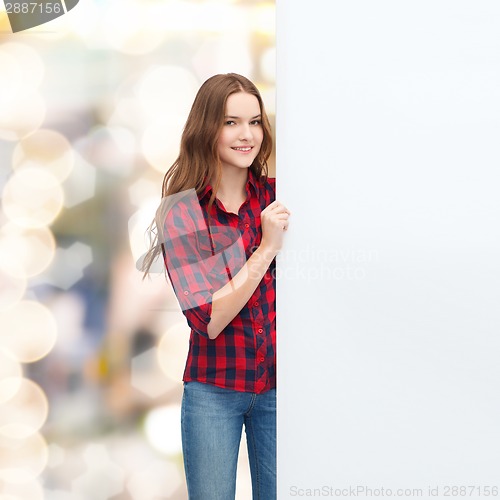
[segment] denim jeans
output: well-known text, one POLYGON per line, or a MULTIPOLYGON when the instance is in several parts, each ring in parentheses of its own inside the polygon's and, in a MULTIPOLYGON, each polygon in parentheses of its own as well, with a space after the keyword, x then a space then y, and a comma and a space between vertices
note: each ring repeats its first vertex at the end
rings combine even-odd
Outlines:
POLYGON ((185 382, 182 404, 182 438, 185 472, 190 500, 235 500, 237 462, 243 424, 246 434, 254 500, 276 500, 276 389, 260 394, 240 392, 197 382, 185 382))

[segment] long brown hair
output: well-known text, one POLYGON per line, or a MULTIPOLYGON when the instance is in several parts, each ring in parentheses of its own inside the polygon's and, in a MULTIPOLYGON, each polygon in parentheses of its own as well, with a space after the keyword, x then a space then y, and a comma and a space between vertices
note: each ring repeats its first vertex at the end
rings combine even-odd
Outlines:
MULTIPOLYGON (((250 167, 258 180, 268 175, 267 161, 272 151, 272 138, 270 125, 260 93, 254 84, 246 77, 233 73, 214 75, 203 83, 196 96, 182 133, 179 156, 165 174, 162 187, 162 199, 168 196, 185 190, 194 188, 198 194, 202 192, 210 181, 213 181, 212 192, 209 202, 209 210, 214 201, 219 187, 222 174, 221 162, 218 153, 217 142, 224 124, 224 118, 226 107, 226 102, 229 96, 235 93, 244 92, 255 96, 260 104, 263 138, 259 153, 250 167)), ((144 273, 143 280, 148 273, 152 264, 160 253, 155 219, 149 227, 150 241, 150 248, 145 256, 142 266, 144 273)))

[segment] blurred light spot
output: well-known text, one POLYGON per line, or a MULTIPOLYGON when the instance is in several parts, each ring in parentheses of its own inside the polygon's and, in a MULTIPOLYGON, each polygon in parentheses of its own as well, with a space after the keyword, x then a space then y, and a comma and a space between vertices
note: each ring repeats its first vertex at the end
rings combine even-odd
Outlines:
POLYGON ((276 10, 275 3, 262 3, 251 9, 252 19, 252 30, 269 36, 274 38, 276 33, 276 10))
POLYGON ((45 105, 42 98, 37 89, 42 80, 44 71, 43 61, 33 49, 20 43, 6 43, 0 45, 0 66, 2 70, 2 77, 0 81, 0 139, 11 140, 17 140, 40 127, 45 116, 45 105))
POLYGON ((166 33, 165 26, 161 29, 151 22, 155 18, 148 3, 140 2, 133 0, 114 0, 104 13, 105 25, 107 28, 105 32, 105 38, 110 45, 121 52, 135 55, 148 53, 157 47, 162 41, 166 33), (120 12, 120 18, 119 22, 116 21, 116 12, 120 12))
POLYGON ((0 500, 42 500, 45 498, 41 484, 35 480, 30 480, 32 481, 17 484, 7 483, 2 484, 2 488, 0 496, 0 500))
POLYGON ((262 54, 260 64, 260 68, 263 75, 265 79, 269 81, 274 83, 276 79, 276 50, 274 47, 268 49, 262 54))
POLYGON ((130 477, 127 483, 127 488, 133 500, 156 500, 160 498, 170 498, 181 485, 182 481, 178 468, 173 462, 156 460, 147 463, 135 468, 130 477))
POLYGON ((131 385, 144 394, 152 398, 159 397, 178 385, 168 381, 158 365, 156 347, 144 352, 134 357, 131 363, 131 385))
POLYGON ((154 168, 163 174, 168 169, 178 156, 181 135, 186 119, 199 86, 199 82, 190 72, 183 68, 175 66, 156 66, 144 75, 138 87, 137 93, 143 115, 148 124, 142 138, 141 145, 142 151, 146 159, 154 168))
POLYGON ((136 150, 136 139, 133 133, 128 129, 121 127, 105 127, 99 126, 94 128, 86 138, 78 142, 78 149, 92 164, 109 171, 116 175, 125 177, 130 175, 134 166, 136 150))
POLYGON ((228 33, 224 30, 224 34, 213 40, 206 41, 194 56, 192 62, 198 76, 204 80, 213 74, 220 73, 234 72, 243 75, 249 75, 253 73, 253 66, 248 33, 244 32, 232 32, 228 33))
POLYGON ((181 381, 183 374, 188 351, 188 342, 190 330, 186 322, 176 324, 169 328, 167 332, 161 337, 158 348, 158 361, 161 368, 167 377, 175 381, 181 381))
POLYGON ((66 454, 64 448, 61 447, 53 443, 48 446, 48 459, 47 468, 56 468, 60 466, 64 463, 66 454))
POLYGON ((44 281, 65 290, 68 290, 83 277, 83 272, 86 267, 91 264, 93 260, 91 247, 80 242, 76 242, 67 248, 57 248, 54 260, 48 271, 48 276, 44 277, 44 281))
POLYGON ((0 434, 7 437, 19 439, 24 439, 39 430, 45 422, 48 414, 48 402, 45 394, 39 386, 32 381, 22 378, 18 389, 13 397, 0 404, 0 434))
POLYGON ((21 385, 22 379, 22 369, 20 363, 7 351, 0 347, 0 405, 9 400, 17 393, 21 385))
POLYGON ((99 22, 103 8, 106 8, 102 2, 99 7, 96 1, 83 1, 79 3, 78 8, 64 16, 71 31, 81 38, 90 48, 107 48, 102 40, 102 23, 99 22), (72 15, 73 12, 77 12, 77 15, 72 15))
POLYGON ((1 49, 0 45, 0 65, 2 68, 2 72, 3 76, 0 80, 0 104, 3 106, 7 105, 10 100, 18 95, 19 91, 17 86, 23 81, 21 67, 14 56, 1 49))
POLYGON ((35 90, 41 83, 43 78, 44 68, 43 62, 39 55, 30 47, 19 43, 9 42, 0 45, 0 62, 2 69, 2 78, 0 81, 0 90, 3 92, 0 95, 0 103, 3 103, 2 98, 6 102, 10 100, 9 98, 22 96, 22 93, 28 88, 35 90))
POLYGON ((170 121, 177 122, 181 119, 180 127, 183 126, 188 115, 193 101, 199 87, 199 82, 191 72, 184 68, 179 66, 161 66, 157 65, 145 73, 140 82, 138 88, 138 97, 143 111, 148 119, 155 119, 167 116, 176 116, 176 119, 170 121))
POLYGON ((38 91, 24 85, 19 85, 19 92, 11 94, 8 100, 0 100, 2 113, 0 115, 0 139, 16 141, 39 128, 45 119, 46 109, 44 101, 38 91))
POLYGON ((162 29, 166 32, 172 33, 179 32, 194 32, 209 33, 227 31, 229 27, 236 32, 250 28, 250 21, 248 13, 248 8, 239 6, 232 5, 227 2, 217 2, 211 1, 194 3, 181 0, 171 0, 168 2, 158 2, 154 7, 154 15, 150 22, 150 26, 156 29, 162 29))
POLYGON ((129 171, 125 168, 120 169, 115 167, 113 170, 115 173, 119 173, 123 176, 127 175, 131 170, 131 168, 135 159, 136 147, 136 137, 129 129, 122 127, 110 127, 105 128, 110 135, 116 147, 116 153, 118 154, 116 162, 121 163, 126 163, 126 165, 129 169, 129 171))
POLYGON ((10 23, 8 19, 8 17, 5 11, 0 7, 0 30, 5 33, 10 33, 11 29, 10 23))
POLYGON ((19 263, 10 256, 10 258, 6 260, 0 260, 0 312, 9 309, 19 302, 25 293, 27 284, 26 278, 13 276, 13 273, 22 276, 22 269, 19 263))
POLYGON ((174 162, 178 156, 183 124, 180 116, 172 116, 168 118, 163 118, 156 121, 145 130, 142 140, 142 151, 145 158, 151 166, 161 173, 165 173, 174 162))
POLYGON ((21 301, 11 308, 5 311, 0 312, 0 346, 7 350, 18 360, 24 363, 30 363, 38 360, 44 357, 53 347, 56 341, 56 325, 54 317, 47 307, 37 302, 31 301, 21 301))
POLYGON ((58 295, 51 300, 51 310, 56 321, 58 334, 58 339, 54 349, 59 357, 72 357, 81 353, 81 347, 85 342, 83 337, 85 334, 84 327, 86 308, 83 297, 79 293, 70 291, 58 295))
POLYGON ((4 436, 0 434, 0 480, 6 483, 23 483, 34 480, 42 472, 46 465, 48 456, 47 445, 43 437, 39 433, 35 433, 24 439, 16 439, 4 436))
POLYGON ((4 188, 2 203, 4 212, 8 218, 17 224, 24 227, 39 227, 50 224, 57 216, 62 208, 63 200, 63 191, 57 179, 50 173, 40 169, 31 167, 17 170, 9 179, 4 188))
POLYGON ((143 128, 142 119, 143 121, 143 111, 139 102, 138 99, 132 98, 120 98, 116 103, 112 114, 108 121, 108 126, 125 126, 131 130, 138 132, 141 132, 143 128))
MULTIPOLYGON (((130 202, 134 205, 138 207, 142 205, 146 205, 150 200, 154 200, 158 207, 159 203, 159 196, 161 193, 161 182, 155 182, 142 178, 140 178, 128 188, 130 202)), ((152 213, 151 221, 154 215, 154 211, 152 213)))
POLYGON ((181 439, 180 415, 181 411, 180 405, 170 405, 153 409, 146 416, 144 425, 146 437, 151 446, 157 450, 168 455, 173 455, 181 453, 182 448, 181 439))
POLYGON ((38 55, 36 51, 27 45, 15 42, 10 42, 0 45, 0 55, 5 54, 11 55, 16 61, 20 69, 22 81, 27 82, 34 87, 38 87, 42 82, 44 74, 44 64, 42 58, 38 55))
POLYGON ((75 153, 75 165, 70 175, 65 181, 63 185, 65 195, 64 204, 65 208, 71 208, 93 197, 95 193, 96 179, 96 168, 85 160, 77 153, 75 153))
POLYGON ((123 491, 125 475, 123 469, 113 462, 109 456, 106 447, 100 444, 89 444, 84 451, 83 455, 87 471, 72 482, 72 492, 76 495, 80 495, 84 498, 95 500, 107 500, 123 491))
POLYGON ((21 386, 23 378, 19 375, 20 376, 8 376, 0 380, 0 406, 6 402, 14 397, 17 393, 21 386))
POLYGON ((33 229, 26 229, 9 222, 0 229, 0 261, 9 262, 15 259, 19 266, 9 266, 9 271, 14 276, 19 278, 30 277, 38 274, 48 267, 55 254, 55 239, 52 233, 48 228, 44 227, 33 229))
POLYGON ((42 169, 54 175, 59 181, 63 181, 69 174, 74 164, 74 158, 72 149, 70 144, 66 138, 57 132, 50 130, 40 129, 22 139, 16 147, 13 154, 13 168, 26 167, 28 166, 42 169))

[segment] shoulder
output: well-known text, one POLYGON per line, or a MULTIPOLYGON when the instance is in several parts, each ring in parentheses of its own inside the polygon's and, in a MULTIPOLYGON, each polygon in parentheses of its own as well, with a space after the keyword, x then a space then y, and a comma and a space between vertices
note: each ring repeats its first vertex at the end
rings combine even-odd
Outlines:
POLYGON ((175 230, 184 232, 189 231, 196 230, 204 225, 204 217, 198 197, 194 189, 191 189, 170 195, 162 199, 160 206, 157 212, 157 221, 163 222, 163 226, 168 230, 175 230))

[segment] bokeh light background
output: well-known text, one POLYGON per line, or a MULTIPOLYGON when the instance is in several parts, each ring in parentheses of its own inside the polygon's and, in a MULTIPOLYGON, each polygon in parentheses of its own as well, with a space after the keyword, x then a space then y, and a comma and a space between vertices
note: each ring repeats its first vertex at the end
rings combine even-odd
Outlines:
MULTIPOLYGON (((4 9, 0 11, 0 500, 142 500, 187 498, 180 441, 181 378, 187 350, 189 332, 170 287, 161 272, 145 282, 134 264, 147 247, 146 229, 159 202, 163 175, 177 155, 180 135, 195 94, 202 82, 215 73, 238 72, 251 78, 260 89, 273 124, 275 104, 275 5, 270 1, 238 0, 83 0, 66 15, 29 31, 12 34, 4 9)), ((247 458, 243 440, 237 484, 237 499, 252 498, 247 458)), ((269 167, 274 175, 274 158, 269 167)))

